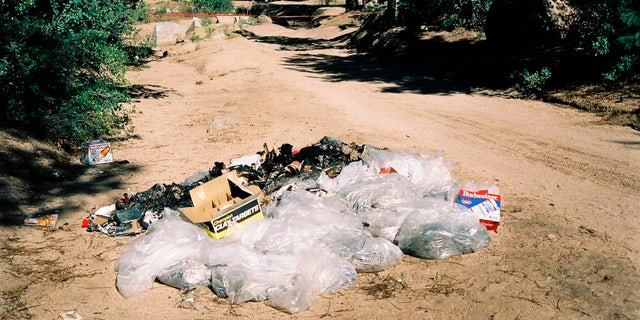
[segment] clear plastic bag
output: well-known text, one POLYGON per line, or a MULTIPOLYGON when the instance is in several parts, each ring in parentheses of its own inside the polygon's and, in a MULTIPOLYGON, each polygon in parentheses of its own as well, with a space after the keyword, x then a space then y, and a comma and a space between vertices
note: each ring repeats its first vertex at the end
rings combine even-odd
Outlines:
POLYGON ((348 207, 356 212, 377 208, 391 208, 423 196, 422 191, 405 177, 397 174, 385 174, 383 175, 373 176, 365 178, 344 186, 337 193, 346 199, 348 207))
POLYGON ((388 209, 376 209, 364 211, 359 213, 359 217, 361 218, 366 230, 367 230, 375 237, 383 238, 389 241, 393 242, 402 224, 411 210, 400 207, 388 209))
POLYGON ((131 297, 144 292, 150 288, 155 280, 157 275, 183 261, 191 259, 198 259, 203 245, 213 245, 209 240, 213 240, 206 235, 203 230, 193 224, 187 222, 181 219, 179 212, 165 208, 163 212, 163 219, 150 225, 147 233, 128 244, 124 249, 120 259, 116 262, 115 269, 118 273, 116 283, 118 289, 124 297, 131 297))
POLYGON ((396 237, 395 241, 404 253, 424 259, 445 259, 449 257, 478 251, 490 244, 491 240, 489 233, 476 217, 461 208, 443 200, 427 200, 414 202, 415 211, 406 217, 396 237))
POLYGON ((391 151, 383 150, 370 146, 365 146, 361 158, 372 170, 376 172, 387 171, 392 168, 397 173, 407 178, 413 183, 422 187, 428 196, 444 196, 449 189, 454 180, 449 170, 450 164, 445 163, 442 154, 432 155, 423 155, 400 151, 391 151))
POLYGON ((161 271, 156 277, 159 281, 163 283, 179 289, 186 290, 194 289, 200 286, 210 286, 211 282, 211 272, 205 264, 196 259, 188 259, 179 262, 176 264, 161 271))
POLYGON ((321 294, 327 294, 332 293, 357 283, 357 274, 354 266, 339 257, 323 252, 312 255, 284 255, 266 254, 253 257, 257 259, 239 260, 235 263, 214 268, 212 274, 212 287, 217 295, 228 299, 235 304, 251 301, 260 301, 269 300, 268 304, 276 308, 287 311, 293 314, 306 310, 312 306, 321 294))
POLYGON ((403 257, 403 253, 396 245, 385 239, 372 237, 365 239, 361 249, 355 252, 353 256, 349 260, 355 267, 358 272, 379 272, 394 267, 402 261, 403 257))
MULTIPOLYGON (((334 201, 330 198, 319 198, 305 191, 300 191, 289 195, 283 199, 270 215, 273 217, 256 228, 249 237, 254 239, 251 245, 262 252, 278 254, 288 254, 295 253, 302 254, 319 250, 330 247, 329 251, 339 256, 346 256, 352 252, 345 253, 340 251, 349 249, 344 245, 339 245, 350 239, 355 239, 365 234, 360 219, 354 214, 346 211, 343 203, 334 201), (255 236, 261 234, 260 238, 255 236)), ((247 236, 244 236, 243 242, 248 243, 247 236)))

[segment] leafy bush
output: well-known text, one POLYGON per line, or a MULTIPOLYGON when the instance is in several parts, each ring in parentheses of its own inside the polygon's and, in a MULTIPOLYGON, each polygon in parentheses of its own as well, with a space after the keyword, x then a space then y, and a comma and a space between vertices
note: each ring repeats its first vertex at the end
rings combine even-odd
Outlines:
POLYGON ((636 55, 639 48, 640 50, 640 0, 622 0, 620 7, 620 20, 626 25, 628 34, 620 36, 617 40, 629 51, 636 51, 636 55))
POLYGON ((527 95, 531 94, 538 95, 542 93, 552 75, 550 68, 544 67, 539 70, 532 73, 527 69, 517 72, 512 73, 511 77, 516 80, 515 88, 523 93, 527 95))
POLYGON ((603 76, 606 80, 613 82, 617 81, 623 76, 632 70, 634 66, 638 64, 639 59, 637 55, 632 55, 624 55, 611 67, 609 72, 604 73, 603 76))
POLYGON ((132 21, 145 23, 149 22, 149 7, 146 3, 142 2, 136 7, 137 8, 133 11, 132 20, 132 21))
POLYGON ((0 9, 4 14, 0 15, 0 69, 0 122, 9 125, 23 127, 52 139, 69 148, 83 140, 116 134, 129 125, 129 119, 122 105, 128 98, 124 91, 126 65, 132 53, 137 54, 125 37, 133 32, 132 21, 137 4, 128 0, 101 0, 87 1, 75 0, 57 1, 5 0, 0 3, 0 9))
POLYGON ((465 28, 474 29, 480 31, 484 30, 487 12, 493 0, 437 0, 433 1, 415 0, 403 0, 398 2, 398 13, 400 23, 409 27, 425 24, 431 26, 450 30, 456 28, 465 28))
POLYGON ((606 2, 586 1, 583 3, 577 4, 578 12, 576 19, 572 26, 566 45, 571 49, 576 49, 580 50, 586 54, 594 56, 601 56, 609 54, 611 50, 611 40, 614 36, 616 26, 614 25, 616 21, 615 13, 615 9, 610 7, 606 2))
POLYGON ((234 8, 233 4, 231 0, 192 0, 191 2, 192 8, 191 13, 208 13, 206 14, 215 13, 234 13, 234 8))
POLYGON ((241 19, 238 21, 238 25, 240 29, 242 29, 246 26, 253 26, 258 24, 259 22, 257 18, 253 17, 249 17, 245 20, 246 19, 241 19))
POLYGON ((212 20, 211 18, 207 16, 202 16, 204 17, 200 17, 202 25, 203 26, 208 26, 212 24, 212 20))
POLYGON ((198 34, 194 33, 190 35, 189 40, 192 42, 198 42, 202 39, 201 38, 198 34))
POLYGON ((214 33, 216 30, 215 28, 211 26, 207 26, 205 29, 205 36, 207 39, 211 38, 214 33))
POLYGON ((605 66, 609 63, 609 70, 601 74, 606 80, 615 81, 630 73, 637 64, 640 59, 640 0, 602 1, 575 0, 571 2, 578 8, 577 21, 573 25, 567 44, 570 50, 578 50, 586 55, 596 57, 605 57, 605 66))

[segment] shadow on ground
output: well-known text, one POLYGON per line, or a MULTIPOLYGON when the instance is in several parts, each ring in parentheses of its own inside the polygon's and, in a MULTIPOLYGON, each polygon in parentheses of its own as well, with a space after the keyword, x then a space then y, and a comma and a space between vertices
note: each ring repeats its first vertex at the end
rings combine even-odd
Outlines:
POLYGON ((156 85, 152 85, 132 85, 129 87, 127 89, 131 98, 132 98, 133 102, 138 102, 142 99, 147 99, 151 98, 155 99, 159 99, 167 97, 169 92, 174 92, 174 90, 168 89, 164 87, 156 85))
POLYGON ((628 126, 638 131, 640 127, 640 102, 638 75, 617 83, 604 83, 601 77, 611 63, 600 57, 592 57, 564 51, 561 47, 499 48, 472 32, 425 32, 419 37, 408 36, 401 31, 394 31, 362 33, 366 28, 361 27, 357 32, 329 40, 249 35, 256 41, 279 45, 281 49, 298 53, 284 61, 287 67, 291 69, 312 74, 321 79, 334 82, 351 81, 384 83, 381 92, 400 93, 435 94, 474 93, 495 96, 529 98, 600 114, 603 119, 601 123, 628 126), (548 82, 538 83, 534 74, 547 67, 554 74, 548 82), (347 48, 357 53, 345 56, 331 55, 323 49, 347 48), (515 90, 519 87, 527 90, 515 90))
POLYGON ((448 94, 461 92, 468 93, 484 90, 505 90, 510 88, 511 84, 509 73, 516 61, 505 64, 505 57, 499 57, 491 53, 485 41, 467 40, 449 42, 440 37, 417 41, 409 47, 399 47, 383 54, 357 54, 344 57, 327 54, 317 50, 336 48, 350 48, 347 36, 329 40, 322 40, 307 38, 295 38, 251 35, 256 41, 279 45, 281 50, 301 52, 285 61, 289 68, 300 71, 313 73, 318 77, 334 82, 345 81, 382 82, 389 84, 381 90, 385 92, 401 93, 406 92, 426 94, 448 94))
POLYGON ((34 142, 26 138, 26 134, 14 130, 2 132, 4 142, 0 149, 0 226, 24 224, 25 215, 40 215, 52 213, 57 213, 63 215, 67 212, 79 209, 80 204, 72 202, 69 198, 76 195, 94 195, 115 189, 122 189, 126 182, 124 178, 139 170, 139 166, 122 161, 94 166, 81 165, 78 159, 57 149, 44 141, 34 142))

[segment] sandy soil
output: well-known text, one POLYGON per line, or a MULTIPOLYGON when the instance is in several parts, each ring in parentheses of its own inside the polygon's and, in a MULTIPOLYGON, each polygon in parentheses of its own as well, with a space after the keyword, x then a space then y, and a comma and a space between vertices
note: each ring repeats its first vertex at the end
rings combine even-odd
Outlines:
POLYGON ((259 319, 302 318, 371 319, 640 319, 640 246, 638 218, 640 199, 640 133, 629 128, 601 124, 595 115, 538 102, 503 98, 491 94, 433 93, 426 94, 406 86, 407 79, 418 76, 371 62, 327 41, 343 31, 336 26, 293 30, 270 24, 246 27, 259 38, 218 38, 166 48, 169 54, 129 73, 130 82, 137 86, 139 95, 135 102, 135 135, 112 142, 117 163, 86 168, 79 178, 58 183, 46 205, 60 210, 61 218, 56 229, 9 226, 0 227, 2 318, 57 319, 62 312, 74 311, 85 319, 208 319, 221 317, 259 319), (378 274, 361 274, 359 285, 322 298, 309 310, 292 316, 260 303, 230 304, 204 287, 188 294, 157 282, 147 293, 125 300, 116 289, 114 265, 130 238, 110 238, 100 233, 87 233, 80 225, 82 219, 99 207, 113 203, 127 188, 142 192, 157 183, 181 182, 193 173, 211 168, 213 163, 260 151, 263 144, 291 143, 295 148, 312 144, 324 136, 398 150, 429 153, 443 152, 446 160, 455 164, 453 171, 459 182, 473 181, 498 185, 503 195, 503 219, 490 247, 477 253, 436 261, 406 257, 399 266, 378 274))

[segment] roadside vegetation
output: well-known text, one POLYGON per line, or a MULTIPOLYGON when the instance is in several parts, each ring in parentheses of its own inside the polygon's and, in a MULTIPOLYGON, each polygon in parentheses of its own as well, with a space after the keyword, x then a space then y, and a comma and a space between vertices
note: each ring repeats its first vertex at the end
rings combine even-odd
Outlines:
MULTIPOLYGON (((36 136, 44 138, 68 150, 77 147, 81 141, 112 136, 132 128, 129 116, 131 111, 125 107, 130 100, 125 74, 129 66, 140 64, 152 53, 150 45, 136 38, 134 25, 149 18, 149 7, 140 0, 99 0, 91 1, 69 0, 3 0, 0 4, 0 121, 1 126, 22 129, 36 136)), ((230 0, 195 0, 190 2, 189 13, 231 12, 234 8, 230 0)))
MULTIPOLYGON (((130 100, 125 75, 129 66, 143 63, 152 52, 150 45, 135 36, 135 23, 149 21, 151 13, 166 13, 170 6, 159 5, 152 9, 141 0, 100 0, 90 1, 68 0, 3 0, 0 5, 0 123, 5 127, 17 127, 49 140, 68 150, 77 146, 81 141, 112 136, 131 129, 130 111, 125 107, 130 100)), ((611 84, 637 80, 640 57, 640 0, 599 1, 589 0, 570 0, 570 4, 576 8, 578 21, 562 41, 554 44, 554 50, 549 50, 559 59, 548 59, 530 67, 509 70, 512 86, 526 95, 542 96, 551 88, 583 81, 598 81, 611 84), (573 74, 563 67, 567 61, 576 59, 592 63, 595 67, 573 74)), ((476 31, 483 36, 493 0, 388 0, 377 5, 359 5, 359 1, 347 0, 347 9, 365 11, 386 10, 384 15, 386 28, 402 27, 407 36, 416 35, 426 28, 445 31, 463 28, 476 31)), ((230 13, 235 11, 231 0, 195 0, 188 2, 180 2, 180 11, 188 13, 230 13)))

